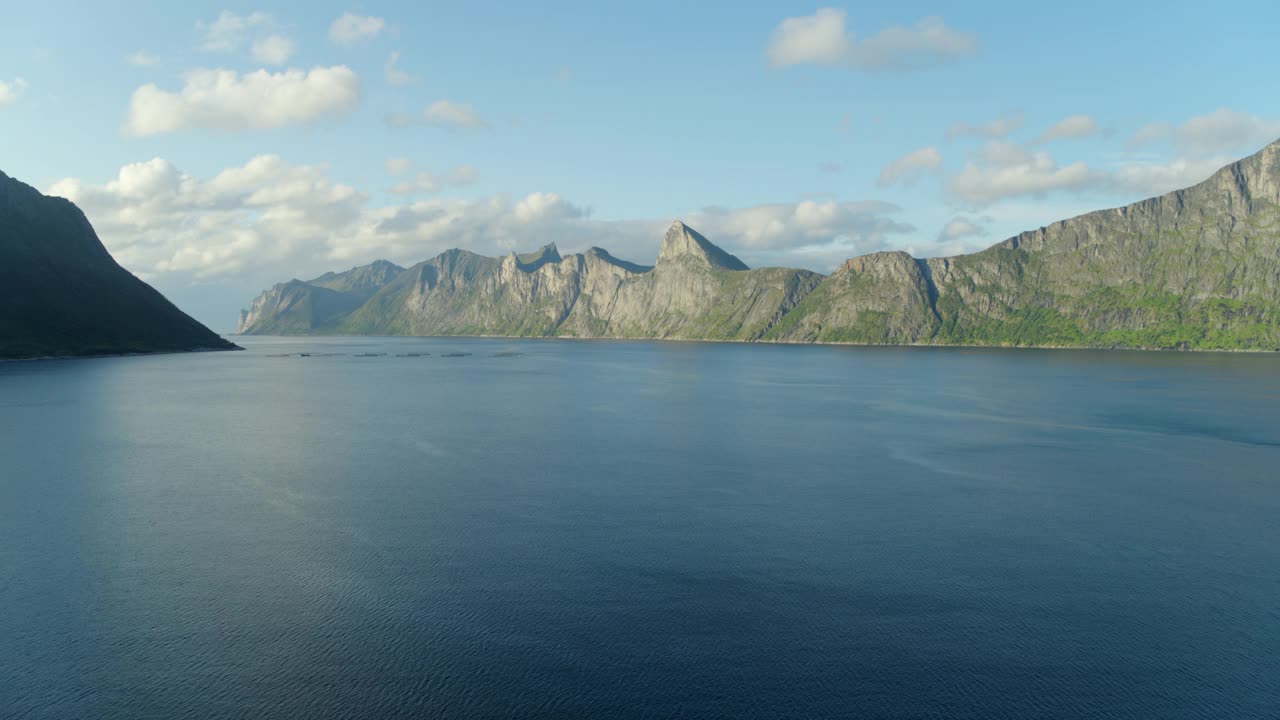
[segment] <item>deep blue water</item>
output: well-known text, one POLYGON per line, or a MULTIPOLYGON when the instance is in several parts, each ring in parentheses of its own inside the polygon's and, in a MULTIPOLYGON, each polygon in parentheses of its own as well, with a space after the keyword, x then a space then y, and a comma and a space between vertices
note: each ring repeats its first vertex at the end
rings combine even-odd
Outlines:
POLYGON ((607 342, 247 338, 248 352, 0 364, 0 718, 1160 718, 1280 718, 1280 356, 793 347, 607 342), (342 356, 272 357, 302 351, 342 356))

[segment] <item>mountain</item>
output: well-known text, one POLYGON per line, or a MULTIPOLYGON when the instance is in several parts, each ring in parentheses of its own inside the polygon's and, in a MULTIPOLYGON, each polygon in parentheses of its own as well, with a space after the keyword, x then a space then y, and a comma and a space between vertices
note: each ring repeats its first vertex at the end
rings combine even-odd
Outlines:
POLYGON ((339 333, 344 334, 564 336, 757 340, 822 279, 810 271, 775 268, 753 270, 681 222, 674 223, 663 239, 656 266, 648 267, 619 260, 600 248, 562 257, 553 243, 530 254, 492 258, 454 249, 403 271, 355 308, 298 280, 274 287, 255 300, 250 310, 243 313, 240 331, 247 334, 339 333))
POLYGON ((103 246, 84 214, 69 200, 45 196, 33 188, 0 172, 0 358, 89 355, 235 349, 233 345, 179 310, 154 289, 118 265, 103 246))
MULTIPOLYGON (((1094 212, 1021 234, 976 254, 918 260, 903 252, 881 252, 850 259, 828 277, 807 271, 781 268, 752 269, 679 221, 670 226, 653 268, 622 262, 600 248, 562 257, 553 244, 533 253, 493 259, 454 249, 397 274, 360 303, 332 304, 291 317, 271 295, 292 285, 278 286, 258 298, 240 326, 243 333, 301 333, 611 337, 844 343, 1234 349, 1280 349, 1280 141, 1221 170, 1199 185, 1121 208, 1094 212)), ((307 288, 310 308, 327 303, 307 288)))
POLYGON ((980 253, 916 261, 902 253, 880 253, 847 262, 768 334, 768 339, 807 342, 909 343, 1280 350, 1280 145, 1277 141, 1252 156, 1224 168, 1196 186, 1120 208, 1093 212, 1013 237, 980 253))
POLYGON ((323 327, 357 309, 378 291, 402 273, 405 269, 383 259, 367 265, 353 268, 343 273, 327 273, 309 281, 292 280, 275 286, 255 299, 250 309, 241 312, 237 332, 241 334, 304 334, 323 327))

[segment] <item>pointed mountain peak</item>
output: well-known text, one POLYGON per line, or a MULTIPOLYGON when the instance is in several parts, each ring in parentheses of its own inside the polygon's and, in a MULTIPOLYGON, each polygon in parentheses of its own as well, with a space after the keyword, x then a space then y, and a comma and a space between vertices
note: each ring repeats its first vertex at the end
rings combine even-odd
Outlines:
POLYGON ((671 225, 662 242, 657 261, 659 265, 684 257, 693 257, 710 267, 734 270, 748 270, 748 266, 735 256, 716 246, 695 230, 678 220, 671 225))

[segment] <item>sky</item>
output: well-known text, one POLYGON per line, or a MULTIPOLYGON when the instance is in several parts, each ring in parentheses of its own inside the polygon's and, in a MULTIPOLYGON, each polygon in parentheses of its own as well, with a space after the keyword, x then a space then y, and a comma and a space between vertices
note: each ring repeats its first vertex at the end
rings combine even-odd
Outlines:
POLYGON ((214 330, 229 331, 256 294, 272 284, 386 259, 408 266, 455 246, 494 256, 556 242, 562 253, 600 246, 632 262, 652 263, 665 227, 680 218, 753 266, 785 265, 828 272, 851 256, 893 248, 928 257, 966 252, 1093 209, 1122 205, 1190 185, 1280 137, 1280 97, 1271 91, 1280 3, 1238 1, 1228 13, 1180 2, 965 3, 539 2, 50 2, 5 6, 0 31, 0 171, 81 206, 115 259, 214 330))

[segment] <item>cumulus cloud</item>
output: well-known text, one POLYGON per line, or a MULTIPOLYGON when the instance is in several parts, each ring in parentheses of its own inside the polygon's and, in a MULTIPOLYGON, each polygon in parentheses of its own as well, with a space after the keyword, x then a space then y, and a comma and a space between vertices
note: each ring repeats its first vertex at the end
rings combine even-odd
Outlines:
POLYGON ((940 152, 934 146, 926 146, 913 151, 894 160, 882 169, 878 181, 879 186, 888 186, 899 181, 912 182, 925 173, 938 171, 941 167, 942 159, 940 152))
MULTIPOLYGON (((537 192, 514 198, 502 195, 474 200, 434 199, 385 207, 368 207, 368 197, 351 186, 333 181, 324 165, 293 165, 277 155, 263 155, 204 179, 192 176, 162 158, 123 166, 112 180, 98 186, 69 178, 54 183, 46 192, 71 199, 85 211, 112 254, 128 269, 150 277, 169 276, 205 279, 256 271, 268 282, 319 273, 353 261, 366 262, 383 257, 410 264, 455 246, 487 254, 499 254, 569 237, 585 237, 597 227, 586 223, 587 211, 554 193, 537 192)), ((452 179, 462 182, 471 171, 462 170, 452 179)))
POLYGON ((400 55, 399 51, 392 51, 384 65, 384 76, 387 83, 391 85, 407 85, 413 83, 416 79, 410 74, 398 67, 398 63, 400 55))
POLYGON ((984 206, 1021 196, 1042 196, 1053 192, 1092 193, 1111 199, 1117 196, 1132 198, 1154 196, 1198 184, 1237 158, 1227 154, 1199 155, 1193 154, 1164 159, 1149 158, 1120 160, 1103 167, 1092 167, 1082 161, 1060 164, 1047 152, 1007 141, 994 140, 986 143, 972 160, 948 182, 948 192, 953 199, 975 206, 984 206))
POLYGON ((230 70, 197 70, 186 74, 182 88, 176 92, 164 91, 152 83, 134 90, 124 130, 131 135, 142 136, 199 128, 232 130, 272 128, 310 122, 325 116, 352 112, 362 96, 359 77, 345 65, 272 73, 262 70, 242 75, 230 70))
POLYGON ((1230 158, 1219 156, 1199 159, 1176 158, 1167 162, 1135 161, 1120 164, 1111 172, 1111 181, 1115 188, 1123 192, 1154 196, 1195 185, 1206 179, 1216 171, 1232 162, 1230 158))
POLYGON ((114 178, 99 187, 73 179, 59 180, 47 192, 73 200, 85 211, 109 249, 121 264, 134 271, 151 276, 172 272, 205 277, 237 272, 258 265, 271 265, 325 246, 335 229, 348 227, 358 220, 365 197, 351 187, 330 181, 323 166, 293 166, 274 154, 255 157, 244 165, 227 169, 207 180, 196 179, 162 158, 123 166, 114 178))
MULTIPOLYGON (((399 183, 391 188, 390 193, 398 195, 405 195, 421 193, 435 193, 444 189, 460 187, 474 183, 478 177, 478 173, 474 167, 469 165, 459 165, 445 173, 418 172, 412 180, 399 183)), ((387 168, 391 169, 390 160, 387 168)))
POLYGON ((27 87, 26 81, 22 78, 16 78, 10 81, 0 81, 0 107, 4 107, 16 103, 27 87))
MULTIPOLYGON (((491 255, 528 250, 553 241, 565 252, 579 251, 602 245, 620 258, 652 264, 663 233, 674 218, 603 220, 594 218, 588 209, 552 192, 534 192, 514 199, 502 194, 473 200, 427 198, 402 206, 370 210, 362 228, 346 237, 333 257, 350 262, 364 262, 383 255, 406 262, 424 259, 453 246, 491 255), (397 248, 409 253, 397 255, 397 248)), ((707 208, 681 217, 718 244, 756 265, 796 265, 828 270, 854 254, 882 249, 893 242, 893 237, 914 229, 887 216, 898 208, 884 203, 802 201, 737 208, 707 208)))
POLYGON ((956 216, 943 227, 939 233, 938 238, 940 242, 952 242, 970 236, 980 235, 984 232, 983 228, 976 224, 971 220, 961 216, 956 216))
POLYGON ((1048 143, 1056 140, 1081 138, 1093 135, 1097 132, 1098 128, 1095 120, 1089 116, 1077 114, 1066 117, 1049 127, 1037 138, 1036 143, 1048 143))
POLYGON ((426 198, 403 205, 368 209, 358 224, 329 248, 327 258, 349 264, 384 257, 404 263, 412 263, 427 259, 447 249, 457 247, 492 256, 527 250, 552 242, 567 250, 588 247, 583 242, 597 225, 588 220, 589 211, 552 192, 535 192, 514 198, 503 194, 476 199, 426 198))
POLYGON ((439 100, 428 106, 418 115, 395 113, 389 114, 386 118, 386 123, 392 127, 408 127, 418 125, 423 125, 457 131, 482 131, 492 129, 488 122, 468 104, 455 102, 448 100, 439 100))
POLYGON ((735 247, 744 250, 775 250, 802 247, 843 237, 850 239, 867 239, 889 233, 908 232, 910 227, 892 220, 887 216, 899 210, 895 205, 874 201, 803 200, 795 203, 773 203, 735 209, 712 207, 690 215, 686 219, 705 233, 724 238, 735 247))
POLYGON ((349 46, 375 37, 386 29, 386 23, 383 18, 371 16, 360 16, 347 11, 332 23, 329 29, 329 37, 331 41, 340 45, 349 46))
POLYGON ((984 137, 994 139, 1003 139, 1020 129, 1023 123, 1023 117, 1021 111, 1004 116, 998 117, 985 123, 971 124, 960 122, 953 123, 945 133, 948 140, 960 137, 984 137))
POLYGON ((156 65, 160 62, 160 57, 142 51, 138 51, 130 55, 126 58, 127 62, 132 65, 138 67, 148 67, 156 65))
POLYGON ((979 163, 971 161, 949 182, 949 191, 958 200, 977 205, 986 205, 1002 199, 1025 195, 1038 195, 1057 190, 1082 190, 1097 185, 1106 178, 1081 161, 1060 167, 1048 153, 1030 151, 1013 143, 1001 141, 991 141, 981 150, 979 163))
POLYGON ((255 41, 251 50, 251 54, 254 60, 269 65, 283 65, 292 57, 296 50, 294 43, 289 39, 281 35, 272 34, 255 41))
POLYGON ((1139 147, 1155 143, 1172 141, 1182 152, 1197 156, 1258 148, 1280 138, 1280 119, 1269 119, 1233 110, 1222 108, 1208 114, 1190 118, 1178 126, 1165 122, 1152 123, 1139 129, 1130 141, 1130 147, 1139 147))
POLYGON ((862 70, 906 70, 927 68, 955 58, 976 54, 979 48, 977 36, 971 33, 952 30, 938 17, 926 17, 910 27, 893 26, 860 40, 847 30, 847 13, 842 9, 822 8, 812 15, 784 19, 773 31, 766 49, 766 56, 774 68, 801 64, 840 65, 862 70))
MULTIPOLYGON (((555 240, 565 251, 579 251, 598 244, 627 259, 651 263, 671 217, 630 220, 599 220, 587 208, 551 191, 464 199, 435 196, 375 207, 362 191, 334 180, 324 165, 298 165, 275 155, 262 155, 208 177, 197 177, 160 158, 125 166, 109 181, 95 185, 76 179, 59 180, 46 191, 65 197, 82 207, 115 257, 129 270, 173 284, 181 279, 251 278, 265 284, 385 258, 408 265, 455 246, 488 255, 527 250, 555 240)), ((899 209, 886 203, 807 200, 739 208, 707 208, 682 218, 751 264, 797 265, 826 270, 853 254, 883 249, 912 228, 891 218, 899 209)), ((470 182, 475 171, 454 169, 451 182, 470 182)))

